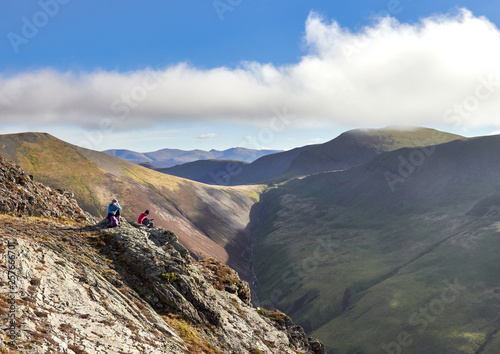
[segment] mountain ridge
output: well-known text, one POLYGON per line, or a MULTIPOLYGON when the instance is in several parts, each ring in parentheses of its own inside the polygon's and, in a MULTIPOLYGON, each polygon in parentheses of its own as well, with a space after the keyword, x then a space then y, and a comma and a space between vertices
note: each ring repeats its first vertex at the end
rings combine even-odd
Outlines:
POLYGON ((155 151, 142 153, 124 149, 111 149, 103 151, 104 152, 137 164, 149 163, 156 168, 166 168, 195 161, 212 159, 223 160, 236 160, 244 162, 252 162, 262 156, 279 152, 281 150, 272 150, 266 149, 258 150, 239 147, 222 150, 212 149, 208 151, 196 149, 194 150, 168 149, 168 148, 155 151))
POLYGON ((390 127, 382 129, 357 129, 345 132, 334 139, 322 144, 309 145, 278 153, 264 156, 249 164, 242 164, 232 161, 225 164, 212 162, 211 166, 206 162, 199 161, 184 165, 158 170, 161 172, 214 185, 233 185, 264 184, 283 181, 290 178, 334 170, 342 170, 361 165, 383 152, 396 150, 405 147, 415 147, 431 145, 464 138, 458 135, 447 133, 432 129, 415 127, 405 130, 390 127))

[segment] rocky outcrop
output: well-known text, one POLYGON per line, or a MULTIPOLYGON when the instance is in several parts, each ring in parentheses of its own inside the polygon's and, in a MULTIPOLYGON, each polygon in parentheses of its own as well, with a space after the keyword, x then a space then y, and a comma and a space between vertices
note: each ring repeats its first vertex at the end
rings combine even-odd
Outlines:
POLYGON ((252 305, 251 300, 251 293, 249 285, 247 282, 240 279, 238 274, 235 270, 213 258, 209 258, 199 262, 200 267, 199 268, 206 278, 212 285, 215 289, 225 291, 236 295, 245 303, 250 306, 252 305))
POLYGON ((61 190, 56 190, 37 182, 21 168, 9 162, 0 156, 0 213, 23 216, 49 217, 88 223, 95 223, 94 219, 91 215, 80 208, 77 203, 72 192, 61 190))
MULTIPOLYGON (((108 276, 112 271, 103 264, 97 265, 82 257, 77 260, 73 255, 68 257, 70 250, 63 254, 53 250, 47 242, 26 238, 26 233, 16 232, 10 238, 10 255, 14 257, 15 268, 11 274, 15 274, 15 280, 1 283, 0 298, 1 328, 10 328, 0 343, 1 347, 11 349, 13 354, 15 345, 20 353, 42 354, 47 353, 169 353, 186 351, 179 336, 154 310, 130 289, 119 287, 109 281, 108 276), (8 318, 14 319, 15 325, 10 324, 8 318), (16 292, 12 294, 10 287, 16 292)), ((24 223, 14 222, 10 224, 10 230, 26 229, 24 223)), ((2 279, 6 279, 6 256, 0 262, 2 279)), ((50 230, 54 227, 38 226, 28 228, 34 231, 50 230)), ((1 248, 9 250, 4 242, 1 248)), ((72 237, 79 237, 74 234, 68 234, 72 237)))
MULTIPOLYGON (((180 315, 190 323, 199 328, 201 337, 205 338, 208 343, 222 352, 249 353, 255 352, 270 353, 279 353, 314 352, 301 327, 297 326, 293 328, 294 335, 290 335, 289 328, 277 328, 273 321, 249 305, 249 295, 248 284, 240 280, 234 271, 224 270, 224 278, 220 278, 221 273, 205 267, 202 262, 197 264, 192 262, 187 250, 182 247, 173 233, 162 229, 150 229, 137 225, 124 224, 123 227, 103 230, 103 247, 101 251, 113 261, 120 276, 118 281, 129 285, 159 313, 180 315), (218 290, 212 284, 228 284, 228 288, 218 290), (300 331, 300 340, 293 340, 297 335, 300 331), (248 290, 239 292, 237 284, 241 284, 239 288, 248 290), (241 294, 247 294, 241 300, 241 294)), ((209 265, 217 264, 210 260, 209 265)))
POLYGON ((3 214, 0 213, 0 251, 3 255, 0 261, 0 327, 4 332, 0 342, 2 352, 59 353, 323 353, 321 347, 288 319, 285 324, 278 323, 266 312, 250 307, 250 295, 247 283, 243 282, 233 270, 212 259, 197 263, 192 260, 187 249, 179 243, 175 234, 160 228, 148 229, 141 225, 123 220, 120 227, 110 229, 78 223, 92 221, 91 217, 82 211, 67 192, 54 191, 32 180, 17 167, 0 160, 1 171, 0 198, 3 214))
POLYGON ((312 353, 317 354, 326 354, 327 352, 322 342, 316 339, 311 337, 307 337, 302 327, 297 325, 293 323, 289 316, 276 309, 271 311, 259 307, 258 312, 263 316, 270 319, 275 327, 280 330, 286 332, 288 336, 291 343, 298 347, 304 346, 310 349, 312 353))

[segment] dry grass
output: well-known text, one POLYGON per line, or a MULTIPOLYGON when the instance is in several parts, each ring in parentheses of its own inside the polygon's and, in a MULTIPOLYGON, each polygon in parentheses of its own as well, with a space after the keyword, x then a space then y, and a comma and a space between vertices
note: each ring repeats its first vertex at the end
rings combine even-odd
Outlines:
POLYGON ((185 343, 190 353, 195 354, 222 354, 222 352, 212 345, 205 340, 202 335, 197 328, 188 322, 180 315, 170 314, 162 317, 179 335, 185 343))
POLYGON ((232 269, 226 265, 213 258, 207 258, 198 262, 205 267, 201 268, 202 272, 206 275, 210 283, 218 290, 225 291, 227 286, 236 283, 241 283, 242 281, 232 269))

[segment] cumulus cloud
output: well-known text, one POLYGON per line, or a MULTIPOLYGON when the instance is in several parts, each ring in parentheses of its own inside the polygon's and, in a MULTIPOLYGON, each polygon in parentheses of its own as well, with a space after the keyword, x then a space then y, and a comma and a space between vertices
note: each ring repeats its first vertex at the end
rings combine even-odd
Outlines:
POLYGON ((306 22, 305 41, 308 52, 296 63, 284 66, 247 62, 236 68, 221 67, 205 71, 182 63, 159 70, 145 70, 127 73, 97 71, 88 73, 60 72, 51 69, 23 73, 12 76, 0 75, 0 121, 8 122, 17 121, 54 124, 65 123, 88 127, 116 125, 123 128, 132 127, 139 120, 144 124, 182 120, 264 124, 273 118, 277 109, 285 108, 295 126, 325 127, 341 124, 364 126, 395 124, 425 125, 443 123, 466 127, 500 126, 497 120, 500 109, 500 32, 487 18, 475 16, 465 9, 455 14, 429 17, 415 24, 406 24, 389 17, 383 18, 355 33, 312 12, 306 22))

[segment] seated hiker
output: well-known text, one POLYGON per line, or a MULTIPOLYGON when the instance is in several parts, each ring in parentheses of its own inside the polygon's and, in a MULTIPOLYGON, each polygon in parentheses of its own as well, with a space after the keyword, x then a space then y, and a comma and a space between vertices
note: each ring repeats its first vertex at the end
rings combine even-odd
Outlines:
POLYGON ((108 212, 107 219, 109 228, 110 227, 115 227, 119 225, 121 216, 120 212, 122 208, 118 203, 118 199, 113 199, 111 203, 109 204, 108 208, 108 212))
POLYGON ((148 227, 149 228, 153 227, 154 225, 152 221, 155 219, 150 219, 148 218, 149 214, 149 210, 144 211, 146 212, 141 213, 138 219, 138 223, 139 223, 148 227))

